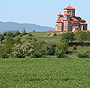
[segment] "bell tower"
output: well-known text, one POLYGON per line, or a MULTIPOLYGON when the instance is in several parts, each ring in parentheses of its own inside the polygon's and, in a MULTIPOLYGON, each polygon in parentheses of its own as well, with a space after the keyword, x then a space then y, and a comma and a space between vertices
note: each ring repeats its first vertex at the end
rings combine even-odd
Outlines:
POLYGON ((69 6, 65 8, 64 9, 64 14, 68 14, 67 13, 71 15, 69 16, 75 16, 75 8, 74 8, 70 6, 69 6))

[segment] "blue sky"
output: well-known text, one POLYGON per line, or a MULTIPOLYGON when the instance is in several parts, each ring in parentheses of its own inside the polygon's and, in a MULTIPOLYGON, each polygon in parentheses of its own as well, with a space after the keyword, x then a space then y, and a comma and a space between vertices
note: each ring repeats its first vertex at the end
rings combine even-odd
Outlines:
POLYGON ((5 22, 11 22, 9 21, 20 23, 32 23, 43 26, 47 26, 55 28, 55 23, 57 19, 57 15, 61 12, 63 15, 63 9, 69 5, 70 3, 70 6, 74 7, 76 10, 76 16, 79 16, 83 18, 81 19, 86 19, 86 20, 88 24, 88 29, 90 29, 90 16, 89 18, 90 14, 90 0, 0 0, 0 21, 5 22))

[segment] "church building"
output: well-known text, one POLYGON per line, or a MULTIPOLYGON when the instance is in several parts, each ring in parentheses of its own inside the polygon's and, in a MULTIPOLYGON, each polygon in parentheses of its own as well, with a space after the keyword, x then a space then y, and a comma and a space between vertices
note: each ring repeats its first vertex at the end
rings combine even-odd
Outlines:
POLYGON ((64 15, 60 14, 57 15, 56 27, 56 31, 65 31, 72 30, 70 31, 74 32, 78 30, 87 30, 87 25, 89 24, 87 24, 85 19, 83 19, 80 17, 76 17, 75 14, 75 8, 74 8, 70 6, 69 6, 65 8, 64 9, 64 15))

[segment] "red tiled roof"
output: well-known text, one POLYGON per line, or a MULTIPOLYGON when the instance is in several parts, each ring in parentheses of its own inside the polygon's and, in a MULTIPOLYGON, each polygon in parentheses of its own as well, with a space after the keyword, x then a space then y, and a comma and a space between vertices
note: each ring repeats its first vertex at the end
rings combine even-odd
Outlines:
POLYGON ((72 18, 71 17, 71 21, 80 21, 78 19, 72 18))
POLYGON ((56 23, 63 23, 61 19, 58 19, 56 23))
POLYGON ((65 14, 63 15, 71 15, 67 13, 65 14))
POLYGON ((65 20, 64 18, 64 21, 71 21, 69 19, 65 20))
POLYGON ((84 19, 82 20, 86 22, 86 20, 84 19))
POLYGON ((57 16, 64 16, 62 14, 58 14, 57 16))
POLYGON ((63 20, 64 20, 64 17, 59 17, 63 20))
POLYGON ((67 9, 71 9, 75 10, 76 9, 70 6, 67 7, 63 9, 65 10, 67 9))
POLYGON ((79 22, 79 24, 88 24, 85 22, 79 22))

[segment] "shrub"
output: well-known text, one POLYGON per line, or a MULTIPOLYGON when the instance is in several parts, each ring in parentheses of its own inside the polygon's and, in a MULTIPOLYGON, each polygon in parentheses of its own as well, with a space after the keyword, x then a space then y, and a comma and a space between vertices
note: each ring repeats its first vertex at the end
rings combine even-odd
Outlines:
POLYGON ((8 31, 6 35, 7 36, 12 37, 13 39, 14 35, 13 30, 12 31, 8 31))
POLYGON ((40 52, 44 49, 41 48, 45 48, 42 46, 46 43, 42 41, 32 41, 33 50, 39 52, 40 52))
POLYGON ((30 34, 29 32, 29 36, 32 36, 31 32, 30 34))
POLYGON ((57 35, 54 31, 54 35, 52 36, 57 36, 57 35))
POLYGON ((68 50, 68 45, 67 41, 63 40, 65 41, 59 43, 59 44, 56 45, 56 49, 55 53, 58 58, 62 58, 66 57, 66 53, 68 50))
POLYGON ((2 52, 5 53, 10 54, 12 52, 12 48, 15 42, 15 40, 11 37, 8 36, 8 38, 7 36, 5 41, 2 45, 2 52))
POLYGON ((5 32, 4 31, 3 36, 6 36, 7 32, 5 32))
POLYGON ((24 58, 26 56, 24 54, 20 54, 20 53, 15 56, 19 58, 24 58))
POLYGON ((77 56, 80 58, 89 58, 89 54, 86 52, 80 52, 80 54, 79 52, 77 56))
POLYGON ((29 56, 33 50, 32 47, 33 46, 29 43, 27 43, 20 45, 21 44, 16 45, 16 43, 12 49, 13 50, 12 55, 15 57, 22 58, 26 56, 29 56))
POLYGON ((52 43, 50 43, 46 45, 46 54, 49 55, 54 55, 55 54, 55 50, 56 44, 52 43))
POLYGON ((79 30, 79 31, 76 32, 74 37, 76 41, 80 42, 81 43, 85 42, 86 40, 87 42, 89 35, 88 37, 88 32, 79 30))
POLYGON ((2 58, 9 58, 9 55, 5 54, 7 53, 2 53, 2 58))
POLYGON ((42 57, 42 53, 40 53, 36 51, 31 54, 31 58, 38 58, 42 57))
POLYGON ((73 46, 73 50, 77 50, 77 47, 75 46, 73 46))
POLYGON ((20 37, 22 37, 22 34, 19 34, 20 37))
POLYGON ((34 36, 33 39, 34 41, 38 41, 37 40, 34 36))
POLYGON ((26 33, 25 28, 23 28, 22 33, 22 35, 25 35, 26 33))
POLYGON ((68 33, 63 33, 61 37, 61 41, 66 40, 68 42, 74 41, 74 33, 72 32, 66 32, 68 33))
POLYGON ((64 52, 60 53, 58 53, 56 54, 57 58, 65 58, 66 57, 66 53, 64 52))

